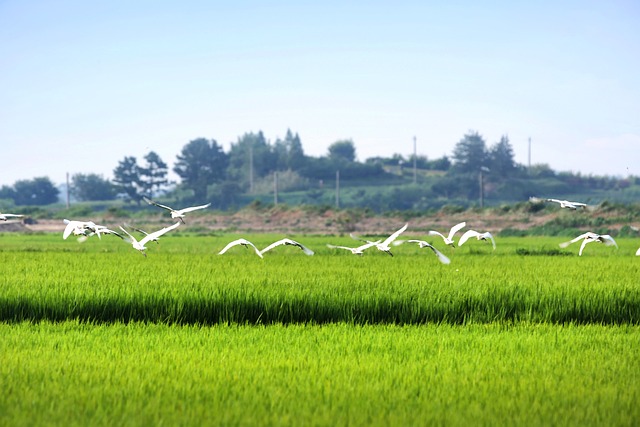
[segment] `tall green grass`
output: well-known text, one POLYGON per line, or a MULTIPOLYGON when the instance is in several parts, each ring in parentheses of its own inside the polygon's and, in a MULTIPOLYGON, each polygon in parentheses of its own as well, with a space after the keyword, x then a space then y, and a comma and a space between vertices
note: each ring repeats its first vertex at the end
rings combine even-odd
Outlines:
POLYGON ((632 426, 640 417, 640 354, 636 351, 640 337, 638 326, 562 326, 526 324, 447 325, 407 326, 305 325, 237 326, 217 325, 213 327, 156 325, 143 323, 96 325, 73 322, 0 324, 0 389, 0 424, 13 426, 52 425, 177 425, 318 425, 527 425, 632 426))
MULTIPOLYGON (((355 244, 348 237, 294 236, 317 253, 309 258, 296 248, 280 247, 261 258, 239 246, 221 257, 217 253, 226 243, 239 236, 187 236, 178 234, 162 237, 160 245, 150 244, 146 259, 118 239, 106 237, 101 241, 93 239, 82 244, 46 235, 0 237, 0 321, 10 322, 75 319, 93 322, 150 322, 188 324, 247 323, 253 324, 346 322, 357 324, 390 323, 394 324, 520 322, 638 324, 640 317, 639 259, 634 256, 636 241, 619 240, 620 250, 593 243, 587 247, 582 257, 577 256, 578 246, 562 250, 567 256, 557 256, 557 238, 506 238, 498 240, 498 249, 494 253, 487 243, 473 241, 461 248, 441 248, 452 260, 450 265, 441 265, 429 251, 405 244, 393 249, 394 258, 374 250, 361 257, 326 248, 326 243, 355 244)), ((282 236, 255 235, 247 237, 261 247, 282 236)))

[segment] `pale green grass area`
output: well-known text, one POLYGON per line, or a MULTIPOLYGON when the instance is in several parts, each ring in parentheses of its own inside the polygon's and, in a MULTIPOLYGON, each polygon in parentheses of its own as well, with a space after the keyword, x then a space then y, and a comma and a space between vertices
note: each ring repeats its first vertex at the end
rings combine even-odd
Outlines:
POLYGON ((306 425, 521 425, 632 426, 640 419, 640 327, 632 326, 517 324, 390 326, 324 325, 216 326, 210 327, 157 325, 140 323, 95 325, 70 321, 61 323, 38 323, 0 324, 0 389, 0 424, 10 426, 57 425, 306 425))

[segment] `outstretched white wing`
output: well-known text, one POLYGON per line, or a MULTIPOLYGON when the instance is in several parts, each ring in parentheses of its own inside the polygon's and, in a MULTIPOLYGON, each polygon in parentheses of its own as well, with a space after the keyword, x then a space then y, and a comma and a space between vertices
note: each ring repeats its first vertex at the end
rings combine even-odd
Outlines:
POLYGON ((300 243, 287 238, 275 242, 269 245, 260 252, 263 254, 268 251, 278 246, 283 245, 289 245, 296 246, 303 250, 306 255, 314 255, 314 252, 300 243))
POLYGON ((417 243, 421 249, 422 248, 427 247, 431 249, 437 257, 440 262, 444 264, 448 264, 450 263, 450 259, 443 254, 430 244, 427 242, 422 240, 410 239, 412 240, 407 240, 407 242, 412 243, 417 243))
POLYGON ((607 246, 614 246, 617 248, 618 246, 613 237, 607 234, 608 235, 600 235, 598 238, 599 240, 607 246))
POLYGON ((343 246, 328 244, 327 243, 327 247, 331 249, 343 249, 351 251, 355 250, 354 249, 354 248, 343 246))
POLYGON ((462 228, 466 226, 466 222, 462 222, 453 226, 450 230, 448 237, 449 240, 453 240, 454 235, 462 228))
POLYGON ((443 254, 434 247, 432 245, 428 244, 428 246, 435 254, 440 262, 444 264, 450 264, 450 259, 443 254))
POLYGON ((588 237, 584 239, 581 245, 579 252, 579 256, 581 256, 584 248, 585 248, 586 244, 592 242, 596 241, 596 240, 589 237, 588 237))
POLYGON ((232 247, 239 245, 250 246, 254 249, 258 256, 263 257, 262 255, 256 246, 251 242, 243 238, 241 238, 233 241, 227 244, 218 254, 220 255, 225 253, 226 252, 232 247))
POLYGON ((184 208, 177 211, 178 212, 182 214, 194 211, 196 210, 208 208, 211 204, 212 203, 208 203, 208 204, 197 206, 184 208))
POLYGON ((163 228, 157 231, 150 233, 140 240, 140 244, 143 246, 148 242, 153 240, 176 228, 180 225, 180 221, 171 226, 163 228))
POLYGON ((0 218, 5 218, 3 219, 9 218, 13 218, 22 217, 25 215, 14 214, 6 213, 4 214, 0 213, 0 218))
POLYGON ((485 232, 480 236, 486 240, 488 238, 491 240, 494 251, 496 249, 496 245, 495 240, 491 233, 490 232, 485 232))
POLYGON ((563 242, 558 245, 562 248, 565 248, 571 244, 583 239, 592 238, 593 238, 597 236, 596 234, 591 232, 586 232, 588 233, 584 233, 569 241, 563 242))
POLYGON ((402 233, 407 229, 408 225, 408 223, 402 227, 391 235, 381 243, 381 246, 389 247, 387 246, 392 242, 402 233))
POLYGON ((458 242, 458 246, 462 246, 468 239, 472 237, 476 237, 477 238, 480 234, 479 232, 472 230, 468 230, 461 236, 458 242))
POLYGON ((156 202, 148 198, 143 196, 143 198, 148 204, 156 206, 170 211, 173 211, 174 209, 170 207, 156 202))
POLYGON ((431 230, 426 233, 430 236, 439 236, 444 240, 447 238, 442 234, 440 232, 433 230, 431 230))

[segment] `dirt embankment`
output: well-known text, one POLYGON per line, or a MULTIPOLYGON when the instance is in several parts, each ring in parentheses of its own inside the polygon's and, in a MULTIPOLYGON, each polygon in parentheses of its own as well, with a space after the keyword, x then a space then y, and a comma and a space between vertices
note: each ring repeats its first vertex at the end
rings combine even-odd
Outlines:
MULTIPOLYGON (((187 226, 198 232, 280 233, 287 234, 342 234, 352 232, 375 235, 385 235, 408 222, 413 231, 424 232, 433 229, 443 232, 458 222, 466 221, 468 228, 496 233, 506 228, 522 230, 547 223, 560 215, 570 214, 560 210, 551 212, 543 211, 535 213, 516 211, 501 212, 496 210, 468 211, 453 213, 440 212, 427 216, 407 218, 400 216, 374 216, 355 211, 318 210, 298 208, 275 207, 270 209, 258 210, 245 209, 234 213, 197 213, 186 218, 187 226)), ((125 223, 132 223, 141 227, 154 228, 168 224, 172 221, 168 216, 151 215, 142 219, 131 219, 99 215, 93 218, 80 218, 115 228, 125 223)), ((27 220, 28 224, 17 222, 0 223, 0 231, 62 232, 64 225, 60 219, 27 220)), ((618 229, 626 224, 608 224, 613 229, 618 229)), ((604 212, 589 215, 608 216, 604 212)))

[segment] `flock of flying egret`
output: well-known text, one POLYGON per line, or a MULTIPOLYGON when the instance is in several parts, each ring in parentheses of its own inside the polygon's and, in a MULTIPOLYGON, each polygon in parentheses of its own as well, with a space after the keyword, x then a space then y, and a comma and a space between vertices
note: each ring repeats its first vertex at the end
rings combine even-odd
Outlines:
MULTIPOLYGON (((101 235, 113 235, 132 245, 133 249, 137 250, 146 257, 146 244, 150 242, 157 242, 160 237, 185 223, 184 219, 187 213, 209 207, 211 203, 180 209, 175 209, 144 197, 145 201, 149 204, 167 210, 170 214, 172 219, 180 220, 172 225, 150 233, 125 224, 125 228, 119 225, 120 233, 105 226, 96 224, 91 221, 63 220, 65 227, 63 234, 63 240, 72 235, 77 236, 79 241, 83 241, 94 235, 101 239, 101 235), (130 232, 137 232, 145 235, 138 241, 130 232)), ((384 239, 372 241, 364 239, 352 233, 350 237, 364 244, 354 247, 326 244, 329 248, 349 251, 355 255, 362 256, 366 250, 373 248, 392 256, 391 246, 397 246, 405 243, 415 243, 421 248, 429 248, 441 263, 450 264, 450 259, 430 243, 424 240, 412 239, 404 240, 397 238, 408 229, 408 223, 384 239)), ((260 258, 267 252, 281 245, 287 245, 297 247, 309 256, 314 255, 314 251, 300 243, 289 238, 285 238, 272 243, 261 250, 248 240, 241 238, 230 242, 217 254, 221 255, 227 253, 231 248, 238 246, 251 247, 260 258)), ((579 253, 579 257, 588 243, 597 242, 605 245, 618 247, 613 237, 607 234, 602 235, 591 232, 586 232, 569 241, 560 243, 559 247, 564 248, 576 242, 582 241, 579 253)), ((468 230, 463 233, 458 241, 458 246, 462 246, 470 239, 475 238, 479 241, 490 241, 494 251, 497 243, 490 232, 480 232, 473 230, 468 230)), ((446 236, 438 231, 434 230, 428 231, 427 235, 440 237, 445 245, 455 247, 454 239, 456 234, 467 225, 465 221, 452 226, 446 236)), ((531 197, 529 202, 536 203, 550 202, 558 203, 560 207, 573 210, 589 208, 588 204, 555 199, 543 199, 531 197)), ((6 221, 23 217, 22 214, 0 213, 0 221, 6 221)), ((640 247, 636 252, 636 256, 640 256, 640 247)))

